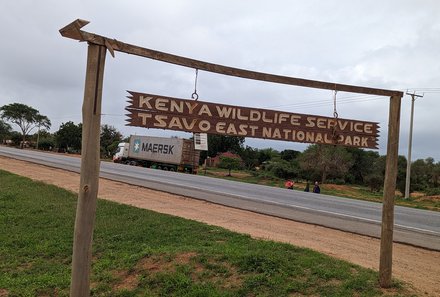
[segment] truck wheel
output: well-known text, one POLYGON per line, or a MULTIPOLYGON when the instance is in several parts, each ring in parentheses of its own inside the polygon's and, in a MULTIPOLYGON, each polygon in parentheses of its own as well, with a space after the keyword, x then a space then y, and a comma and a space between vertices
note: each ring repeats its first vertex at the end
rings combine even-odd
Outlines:
POLYGON ((161 166, 157 166, 157 169, 160 170, 163 168, 161 166))
POLYGON ((170 169, 171 172, 174 172, 175 170, 174 166, 173 168, 172 166, 170 169))
POLYGON ((137 162, 135 161, 131 161, 129 165, 133 166, 137 166, 137 162))
POLYGON ((163 167, 164 172, 165 171, 168 171, 169 170, 168 167, 163 167))

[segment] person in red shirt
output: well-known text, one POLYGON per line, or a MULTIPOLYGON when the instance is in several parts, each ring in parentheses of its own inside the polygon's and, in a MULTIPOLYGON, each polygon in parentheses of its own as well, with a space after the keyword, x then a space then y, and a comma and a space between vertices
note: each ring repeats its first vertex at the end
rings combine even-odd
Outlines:
POLYGON ((288 189, 293 189, 294 182, 290 180, 287 180, 285 183, 285 187, 288 189))

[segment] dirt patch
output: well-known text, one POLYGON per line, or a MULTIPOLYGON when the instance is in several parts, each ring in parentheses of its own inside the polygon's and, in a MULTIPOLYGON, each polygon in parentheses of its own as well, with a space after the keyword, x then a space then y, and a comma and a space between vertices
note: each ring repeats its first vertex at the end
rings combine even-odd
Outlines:
POLYGON ((440 195, 436 195, 434 196, 425 196, 417 198, 414 200, 421 201, 440 201, 440 195))
POLYGON ((177 254, 174 258, 169 256, 165 255, 161 257, 147 257, 142 259, 136 266, 136 270, 140 271, 161 272, 166 272, 175 271, 176 265, 186 265, 190 263, 192 258, 198 255, 192 252, 185 253, 177 254))
MULTIPOLYGON (((379 260, 380 240, 313 225, 263 215, 213 204, 197 200, 112 181, 101 179, 100 184, 99 197, 105 199, 138 207, 195 220, 209 224, 223 227, 237 232, 249 234, 256 238, 268 239, 293 244, 297 246, 310 248, 328 255, 341 259, 369 268, 378 270, 379 260)), ((440 252, 431 251, 401 244, 393 244, 393 276, 413 285, 419 296, 440 296, 439 276, 440 272, 440 252)), ((79 183, 79 174, 2 157, 0 157, 0 168, 7 171, 58 186, 78 193, 79 183)))
POLYGON ((119 280, 117 284, 113 287, 113 291, 126 290, 130 291, 133 290, 138 287, 139 281, 139 276, 136 272, 130 273, 126 271, 121 271, 114 273, 115 278, 119 280))
POLYGON ((143 258, 138 262, 133 270, 129 271, 118 271, 112 274, 119 282, 113 287, 113 291, 124 290, 134 290, 139 284, 139 279, 146 277, 153 278, 158 274, 163 273, 172 273, 176 272, 179 266, 190 266, 190 278, 197 282, 203 282, 207 280, 220 284, 225 288, 237 287, 243 284, 243 279, 237 269, 228 263, 219 263, 212 259, 205 259, 203 264, 197 260, 198 253, 193 252, 187 252, 178 254, 174 256, 168 255, 163 255, 143 258), (222 273, 212 271, 213 267, 221 267, 222 273))

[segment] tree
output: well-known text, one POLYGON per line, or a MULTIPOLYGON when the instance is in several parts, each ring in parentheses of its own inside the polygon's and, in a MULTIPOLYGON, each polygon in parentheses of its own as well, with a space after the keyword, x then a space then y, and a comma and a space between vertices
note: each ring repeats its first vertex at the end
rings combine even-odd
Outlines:
POLYGON ((434 183, 436 178, 434 177, 435 175, 435 160, 431 157, 429 157, 425 159, 427 185, 427 187, 434 186, 435 186, 434 183))
POLYGON ((366 151, 362 149, 353 147, 347 147, 346 149, 352 156, 353 160, 353 164, 349 170, 348 174, 349 179, 348 182, 353 183, 359 184, 363 184, 366 182, 365 178, 369 175, 374 173, 374 168, 372 165, 379 157, 379 153, 372 151, 366 151))
POLYGON ((39 111, 29 106, 19 103, 14 103, 0 107, 1 117, 2 118, 15 124, 19 127, 22 133, 22 142, 21 146, 22 148, 26 140, 26 136, 30 133, 31 130, 38 126, 43 127, 49 129, 51 125, 50 121, 47 117, 40 114, 39 111))
POLYGON ((398 156, 397 173, 396 187, 403 195, 405 192, 406 180, 406 176, 407 160, 405 156, 400 155, 398 156))
POLYGON ((220 135, 208 134, 208 151, 202 151, 200 155, 200 164, 203 164, 204 160, 208 157, 216 157, 219 153, 228 152, 239 154, 243 148, 243 144, 245 139, 244 137, 231 136, 225 135, 220 135))
POLYGON ((327 145, 314 145, 310 145, 299 157, 299 166, 305 171, 309 173, 309 177, 315 177, 320 176, 321 182, 325 184, 327 177, 338 178, 343 178, 353 164, 352 155, 346 151, 344 147, 327 145))
POLYGON ((226 152, 239 153, 242 149, 244 141, 244 137, 231 136, 225 135, 214 135, 208 134, 208 144, 209 148, 208 153, 209 156, 214 157, 219 153, 226 152))
POLYGON ((372 192, 376 192, 381 190, 384 184, 384 180, 386 161, 386 156, 379 156, 373 160, 368 166, 372 169, 369 173, 364 176, 364 185, 368 186, 372 192))
POLYGON ((43 129, 33 135, 31 139, 36 143, 38 142, 38 146, 36 146, 37 149, 48 150, 52 150, 52 148, 56 147, 55 138, 54 134, 52 134, 46 130, 43 129))
POLYGON ((269 161, 273 160, 271 161, 279 160, 280 158, 280 154, 278 151, 271 148, 265 148, 267 149, 263 149, 259 150, 258 160, 260 164, 269 161))
POLYGON ((39 145, 40 135, 40 131, 41 127, 43 127, 49 129, 51 125, 51 123, 49 119, 45 116, 38 114, 36 117, 36 126, 38 127, 36 145, 36 149, 38 149, 39 145))
POLYGON ((427 190, 431 188, 437 188, 439 184, 440 172, 440 162, 435 163, 435 160, 431 157, 424 159, 419 159, 411 163, 411 176, 410 191, 422 191, 427 190))
POLYGON ((245 146, 247 147, 240 152, 240 156, 242 159, 246 168, 246 169, 251 170, 255 168, 255 167, 259 165, 258 158, 258 153, 259 155, 258 149, 255 149, 249 146, 245 146))
POLYGON ((234 169, 239 169, 241 166, 241 160, 238 158, 237 158, 222 156, 220 159, 219 167, 222 168, 228 169, 229 171, 227 176, 231 176, 231 170, 234 169))
POLYGON ((10 138, 12 141, 14 145, 15 146, 19 146, 21 144, 22 140, 22 135, 17 131, 12 131, 10 134, 10 138))
POLYGON ((295 150, 287 149, 280 152, 280 156, 282 160, 291 161, 297 158, 301 153, 301 152, 295 150))
POLYGON ((273 175, 279 178, 285 179, 289 179, 296 178, 298 175, 299 170, 295 163, 294 162, 290 162, 283 160, 279 160, 277 161, 269 161, 267 165, 264 166, 264 170, 271 172, 273 175))
POLYGON ((438 162, 434 165, 433 169, 432 182, 432 186, 434 187, 438 187, 440 178, 440 162, 438 162))
POLYGON ((58 148, 68 150, 72 149, 76 151, 80 151, 81 149, 82 127, 81 123, 77 125, 72 122, 73 121, 69 121, 61 124, 59 130, 55 134, 55 140, 58 148))
POLYGON ((123 137, 121 133, 114 127, 110 125, 105 124, 101 126, 100 142, 101 150, 101 156, 104 157, 108 157, 112 156, 115 152, 117 148, 119 143, 122 141, 123 137))
POLYGON ((384 183, 384 179, 382 175, 377 173, 373 173, 366 176, 365 177, 365 184, 370 188, 371 192, 379 192, 382 187, 384 183))
POLYGON ((0 119, 0 143, 7 138, 11 134, 12 130, 11 126, 7 123, 0 119))

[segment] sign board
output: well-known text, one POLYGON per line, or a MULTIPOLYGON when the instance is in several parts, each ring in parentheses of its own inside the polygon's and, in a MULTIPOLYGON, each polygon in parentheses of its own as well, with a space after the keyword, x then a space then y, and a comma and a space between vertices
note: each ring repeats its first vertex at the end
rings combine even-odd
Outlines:
POLYGON ((206 133, 194 133, 194 146, 195 150, 207 151, 208 149, 208 137, 206 133))
POLYGON ((377 149, 378 143, 379 127, 378 123, 313 115, 302 114, 271 110, 228 105, 184 99, 175 98, 129 91, 129 104, 126 108, 129 113, 128 126, 134 126, 191 132, 238 136, 298 142, 309 143, 333 144, 363 148, 370 148, 377 149))

